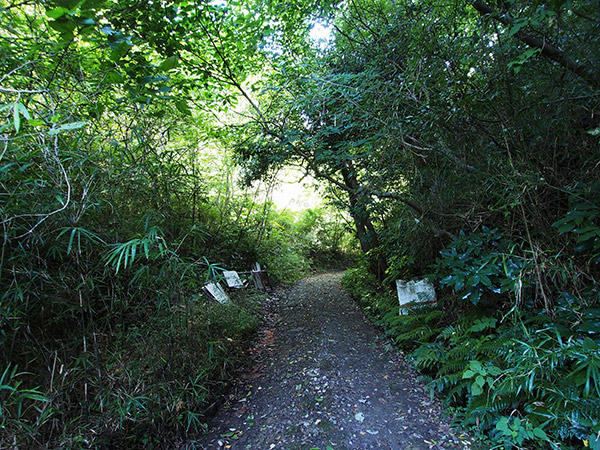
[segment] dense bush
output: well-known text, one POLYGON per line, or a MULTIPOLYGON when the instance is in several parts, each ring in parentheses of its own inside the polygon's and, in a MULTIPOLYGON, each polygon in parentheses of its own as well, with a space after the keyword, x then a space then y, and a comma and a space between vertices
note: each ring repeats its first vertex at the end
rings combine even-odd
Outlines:
MULTIPOLYGON (((212 305, 196 295, 205 280, 208 262, 200 256, 219 257, 219 243, 229 238, 217 229, 203 227, 201 221, 193 223, 177 196, 190 188, 185 176, 173 177, 171 162, 156 160, 142 150, 139 156, 147 161, 143 164, 122 161, 119 154, 98 145, 99 135, 77 131, 51 138, 60 145, 60 153, 44 153, 45 131, 26 134, 17 134, 3 155, 4 169, 0 174, 2 185, 11 190, 2 205, 5 235, 2 257, 1 382, 1 446, 34 447, 45 445, 87 448, 118 445, 132 448, 157 445, 176 436, 201 429, 206 409, 223 390, 241 351, 258 324, 252 300, 229 306, 212 305), (171 174, 165 179, 153 172, 158 165, 171 174), (152 182, 169 183, 166 192, 152 182)), ((196 217, 202 217, 202 209, 197 204, 196 217)))

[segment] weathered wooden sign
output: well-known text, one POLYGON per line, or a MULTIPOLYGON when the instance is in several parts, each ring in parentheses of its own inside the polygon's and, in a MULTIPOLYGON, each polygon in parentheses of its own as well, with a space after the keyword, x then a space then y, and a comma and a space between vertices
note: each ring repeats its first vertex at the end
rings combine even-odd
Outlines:
POLYGON ((229 297, 218 283, 208 282, 202 289, 205 294, 212 298, 220 303, 229 303, 230 301, 229 297))
POLYGON ((433 285, 428 280, 424 279, 422 280, 410 280, 412 281, 400 280, 396 281, 399 304, 399 314, 404 315, 409 313, 409 308, 418 305, 437 303, 436 293, 433 285))

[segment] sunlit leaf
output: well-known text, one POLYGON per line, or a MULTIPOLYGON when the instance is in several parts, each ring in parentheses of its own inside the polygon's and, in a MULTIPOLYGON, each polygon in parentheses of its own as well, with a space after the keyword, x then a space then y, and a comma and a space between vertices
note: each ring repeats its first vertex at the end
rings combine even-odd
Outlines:
POLYGON ((169 57, 162 62, 158 68, 162 71, 168 71, 178 66, 178 58, 175 54, 174 56, 169 57))
POLYGON ((61 17, 70 12, 70 10, 66 8, 62 7, 57 7, 50 10, 46 11, 46 15, 51 18, 56 19, 57 19, 61 17))
POLYGON ((50 135, 55 135, 65 131, 70 131, 80 129, 86 126, 87 126, 87 122, 83 121, 78 121, 80 122, 74 122, 66 124, 64 124, 56 128, 51 129, 48 133, 50 135))

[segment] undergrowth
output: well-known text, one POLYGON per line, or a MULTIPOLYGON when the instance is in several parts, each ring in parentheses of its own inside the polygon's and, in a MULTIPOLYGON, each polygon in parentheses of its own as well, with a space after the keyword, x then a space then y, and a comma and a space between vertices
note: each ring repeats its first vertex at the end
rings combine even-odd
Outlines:
POLYGON ((1 428, 0 448, 162 448, 180 437, 203 430, 207 413, 227 388, 231 375, 244 358, 243 350, 259 327, 258 306, 264 295, 243 293, 234 294, 231 304, 221 304, 209 301, 200 296, 189 297, 182 303, 167 305, 148 304, 144 311, 135 310, 136 317, 129 317, 113 326, 106 324, 87 339, 72 342, 87 347, 81 355, 75 358, 65 351, 56 351, 49 357, 48 382, 43 374, 21 372, 16 365, 8 365, 0 377, 1 428), (25 388, 34 378, 46 386, 44 390, 25 388))
POLYGON ((415 308, 410 315, 399 315, 396 293, 379 287, 363 267, 346 271, 344 285, 394 342, 407 353, 421 372, 431 394, 438 395, 456 418, 458 426, 469 430, 490 449, 600 449, 600 309, 598 289, 593 283, 582 287, 575 293, 555 292, 551 311, 545 309, 549 302, 541 298, 533 259, 518 246, 501 236, 497 231, 484 229, 481 233, 463 234, 442 252, 432 275, 443 288, 437 305, 415 308))

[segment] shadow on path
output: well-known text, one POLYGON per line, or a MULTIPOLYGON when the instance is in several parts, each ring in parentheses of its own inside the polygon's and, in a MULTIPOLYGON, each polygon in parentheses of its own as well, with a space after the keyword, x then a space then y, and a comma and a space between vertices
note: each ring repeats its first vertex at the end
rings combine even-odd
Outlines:
POLYGON ((254 367, 243 375, 246 379, 244 390, 212 419, 207 434, 194 442, 196 448, 204 449, 303 450, 352 450, 363 449, 436 450, 470 448, 468 437, 453 433, 447 419, 441 418, 439 402, 431 399, 416 379, 416 375, 404 359, 369 321, 340 285, 341 273, 328 273, 305 279, 292 288, 274 297, 267 308, 266 324, 262 330, 254 367))

